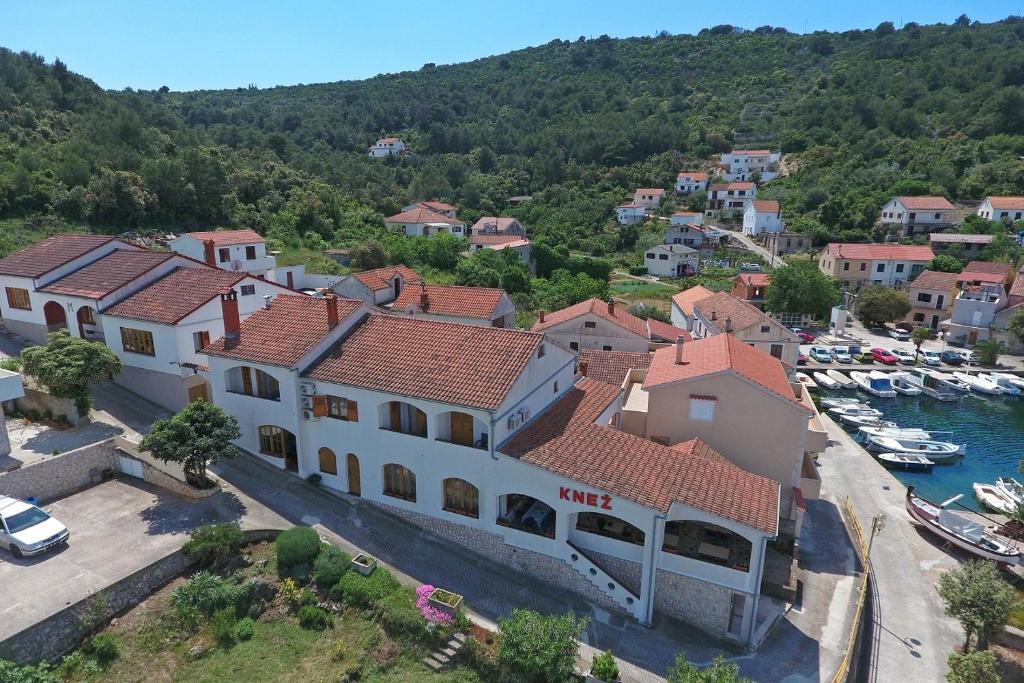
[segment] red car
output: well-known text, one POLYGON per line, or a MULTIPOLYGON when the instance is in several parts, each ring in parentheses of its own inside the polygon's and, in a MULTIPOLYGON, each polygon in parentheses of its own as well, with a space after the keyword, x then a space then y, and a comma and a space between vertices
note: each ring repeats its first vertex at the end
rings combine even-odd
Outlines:
POLYGON ((803 343, 810 343, 814 342, 815 336, 805 331, 798 329, 794 329, 793 332, 803 343))
POLYGON ((882 348, 871 348, 871 353, 875 361, 887 365, 897 365, 899 361, 892 353, 882 348))

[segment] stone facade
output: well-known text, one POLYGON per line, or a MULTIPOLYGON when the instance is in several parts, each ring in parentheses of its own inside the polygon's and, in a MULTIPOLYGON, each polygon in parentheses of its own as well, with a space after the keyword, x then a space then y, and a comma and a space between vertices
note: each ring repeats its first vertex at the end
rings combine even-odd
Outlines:
POLYGON ((659 569, 657 573, 655 599, 655 609, 668 615, 690 623, 708 632, 721 636, 726 636, 729 624, 733 591, 727 588, 689 577, 659 569))
POLYGON ((40 389, 27 381, 24 388, 24 396, 14 399, 15 408, 22 412, 37 411, 41 413, 49 411, 55 419, 63 416, 71 426, 78 426, 88 419, 79 415, 74 399, 56 397, 40 389))
POLYGON ((103 470, 118 469, 118 461, 113 440, 106 440, 61 454, 0 475, 0 494, 22 499, 31 496, 45 503, 100 482, 103 470))
POLYGON ((642 582, 642 564, 586 549, 584 551, 589 559, 608 574, 613 577, 624 587, 636 595, 640 595, 642 582))

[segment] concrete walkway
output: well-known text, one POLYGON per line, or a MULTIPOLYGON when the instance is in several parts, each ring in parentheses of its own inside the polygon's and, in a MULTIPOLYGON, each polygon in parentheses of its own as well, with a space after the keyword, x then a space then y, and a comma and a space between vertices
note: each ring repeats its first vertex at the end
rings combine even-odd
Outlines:
POLYGON ((963 641, 959 623, 946 616, 936 589, 937 581, 942 572, 957 566, 960 560, 943 550, 931 535, 912 524, 905 510, 905 488, 832 420, 823 415, 830 439, 830 447, 819 459, 823 490, 829 491, 828 499, 841 506, 841 496, 849 495, 865 535, 870 533, 872 517, 881 513, 886 516, 885 527, 873 540, 871 563, 874 574, 873 630, 867 681, 945 681, 947 656, 963 641))

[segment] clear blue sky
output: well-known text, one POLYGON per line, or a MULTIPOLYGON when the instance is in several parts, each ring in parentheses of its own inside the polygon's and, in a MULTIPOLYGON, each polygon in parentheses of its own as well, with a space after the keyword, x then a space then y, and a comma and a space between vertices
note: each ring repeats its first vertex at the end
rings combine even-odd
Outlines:
POLYGON ((454 0, 431 2, 328 0, 196 0, 189 2, 170 0, 0 0, 0 47, 36 52, 49 60, 59 57, 74 71, 91 78, 104 87, 151 89, 166 85, 175 90, 240 87, 253 83, 261 87, 366 78, 378 74, 418 68, 429 61, 439 64, 461 62, 561 39, 607 34, 616 37, 652 35, 661 30, 692 34, 705 27, 726 23, 751 28, 766 24, 785 27, 793 32, 871 28, 882 22, 950 23, 962 13, 981 21, 993 21, 1019 12, 1024 0, 943 0, 896 2, 889 0, 772 0, 717 2, 606 0, 506 0, 502 1, 454 0))

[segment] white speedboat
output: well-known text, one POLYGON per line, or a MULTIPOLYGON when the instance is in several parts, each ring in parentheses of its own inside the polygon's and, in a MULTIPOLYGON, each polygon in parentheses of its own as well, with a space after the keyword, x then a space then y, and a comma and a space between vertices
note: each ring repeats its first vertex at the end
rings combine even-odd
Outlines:
POLYGON ((878 416, 870 415, 842 415, 838 417, 843 423, 857 428, 864 427, 897 427, 896 423, 884 420, 878 416))
POLYGON ((838 384, 841 389, 847 389, 852 390, 856 388, 856 383, 846 375, 834 369, 829 369, 825 371, 826 375, 834 380, 838 384))
POLYGON ((900 437, 864 435, 866 447, 869 451, 924 455, 934 462, 938 463, 953 461, 962 454, 963 446, 955 443, 900 437))
POLYGON ((937 376, 935 372, 927 368, 913 368, 908 375, 907 380, 911 385, 920 389, 927 395, 942 401, 955 401, 959 399, 959 390, 945 380, 937 376))
POLYGON ((969 393, 972 387, 954 374, 961 374, 960 373, 950 374, 932 370, 931 372, 932 376, 938 379, 951 388, 962 393, 969 393))
POLYGON ((883 422, 882 424, 862 426, 859 430, 865 437, 872 436, 889 437, 918 440, 932 440, 932 434, 925 430, 918 428, 901 428, 894 423, 890 422, 883 422))
POLYGON ((952 376, 970 387, 970 391, 991 395, 1001 395, 1003 392, 1002 388, 996 383, 983 377, 979 374, 971 374, 963 372, 953 372, 952 376))
POLYGON ((1017 509, 1017 503, 1003 493, 1001 489, 996 485, 983 483, 974 483, 972 487, 976 498, 986 507, 996 512, 1011 515, 1017 509))
POLYGON ((900 394, 914 396, 922 394, 924 389, 909 382, 909 373, 903 372, 891 372, 889 375, 893 389, 900 394))
POLYGON ((996 486, 1007 496, 1015 501, 1019 505, 1024 505, 1024 486, 1014 478, 1010 477, 1000 477, 996 479, 996 486))
POLYGON ((990 372, 989 375, 1000 379, 1001 380, 1000 384, 1003 385, 1004 380, 1008 384, 1024 391, 1024 377, 1003 372, 990 372))
POLYGON ((803 372, 797 372, 795 375, 796 381, 806 386, 807 390, 811 392, 815 392, 818 390, 818 386, 811 377, 811 376, 803 372))
POLYGON ((881 417, 883 413, 878 410, 866 405, 859 404, 857 405, 847 405, 829 408, 828 412, 840 418, 845 415, 858 416, 868 416, 881 417))
POLYGON ((860 405, 865 405, 861 399, 853 397, 830 397, 821 399, 820 404, 826 408, 830 408, 843 406, 860 405))
POLYGON ((1022 391, 1012 380, 1008 379, 1009 376, 1002 373, 979 373, 978 377, 986 380, 998 386, 1002 393, 1006 395, 1017 396, 1021 395, 1022 391))
POLYGON ((888 398, 895 397, 896 393, 887 374, 876 370, 870 372, 852 371, 850 374, 851 379, 857 384, 858 388, 876 396, 888 398))
POLYGON ((911 518, 945 541, 979 557, 1004 564, 1015 565, 1021 562, 1021 552, 1005 539, 986 532, 984 526, 965 517, 949 511, 945 508, 960 498, 961 494, 941 504, 935 504, 914 494, 914 487, 909 485, 906 496, 906 508, 911 518))
POLYGON ((881 453, 877 456, 884 466, 893 469, 899 469, 907 471, 930 472, 935 463, 924 456, 910 454, 888 453, 881 453))
MULTIPOLYGON (((841 388, 840 387, 839 383, 824 373, 819 371, 812 372, 813 379, 820 385, 823 386, 827 389, 833 390, 841 388)), ((849 399, 853 401, 857 399, 849 399)))

